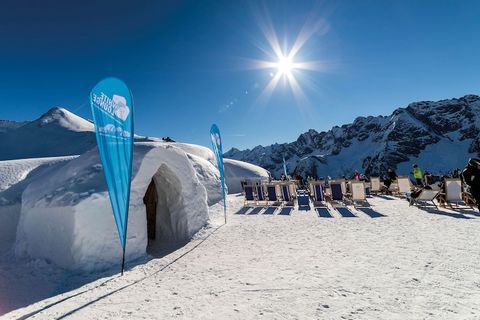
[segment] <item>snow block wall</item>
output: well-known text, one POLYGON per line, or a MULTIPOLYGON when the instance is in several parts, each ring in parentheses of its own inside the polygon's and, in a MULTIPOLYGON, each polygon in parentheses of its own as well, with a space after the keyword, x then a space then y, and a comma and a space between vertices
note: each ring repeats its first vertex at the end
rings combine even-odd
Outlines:
POLYGON ((16 238, 16 232, 21 210, 21 195, 25 189, 34 178, 45 174, 49 171, 62 166, 67 162, 75 158, 73 155, 69 157, 63 157, 41 158, 16 160, 0 161, 0 254, 4 254, 12 249, 16 238))
MULTIPOLYGON (((18 256, 45 259, 65 268, 89 271, 103 269, 118 264, 121 258, 121 247, 108 196, 97 150, 94 149, 67 163, 59 170, 52 171, 48 178, 34 179, 23 192, 20 217, 16 237, 15 251, 18 256)), ((199 174, 194 165, 198 166, 192 157, 176 146, 166 143, 135 143, 127 239, 126 260, 133 260, 145 254, 147 243, 146 213, 143 197, 152 177, 157 185, 157 191, 164 201, 163 213, 168 212, 171 225, 162 224, 162 240, 167 241, 187 240, 208 222, 207 190, 198 178, 199 174)), ((212 188, 216 181, 209 181, 207 188, 212 188)), ((196 161, 203 162, 200 166, 209 167, 204 161, 196 161)))

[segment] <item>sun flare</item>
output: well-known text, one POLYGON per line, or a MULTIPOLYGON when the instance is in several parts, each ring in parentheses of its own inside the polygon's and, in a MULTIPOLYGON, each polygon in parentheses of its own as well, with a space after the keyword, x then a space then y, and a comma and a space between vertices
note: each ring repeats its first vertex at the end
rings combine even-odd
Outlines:
POLYGON ((308 51, 311 47, 306 48, 306 43, 315 35, 322 35, 328 31, 328 24, 325 20, 309 18, 301 28, 298 34, 289 46, 286 37, 283 46, 280 42, 272 22, 267 12, 263 12, 263 14, 259 14, 257 21, 265 41, 259 41, 257 47, 267 56, 267 60, 259 59, 247 59, 250 62, 249 69, 267 69, 270 79, 262 91, 258 99, 262 103, 266 103, 279 84, 283 83, 290 88, 299 105, 308 103, 307 98, 302 87, 302 83, 310 88, 315 86, 308 74, 310 72, 325 72, 329 66, 327 62, 318 60, 308 61, 304 61, 305 56, 312 56, 308 51))
POLYGON ((282 75, 286 76, 290 75, 292 71, 294 68, 294 64, 291 58, 287 56, 282 56, 284 55, 280 56, 278 62, 276 63, 277 71, 280 75, 282 75))

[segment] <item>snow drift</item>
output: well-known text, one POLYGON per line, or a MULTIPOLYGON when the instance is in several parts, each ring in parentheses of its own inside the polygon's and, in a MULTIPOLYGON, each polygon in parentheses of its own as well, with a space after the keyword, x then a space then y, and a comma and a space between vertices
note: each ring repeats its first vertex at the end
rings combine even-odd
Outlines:
POLYGON ((225 175, 225 182, 230 193, 238 193, 242 191, 241 186, 241 180, 268 180, 269 176, 269 172, 261 167, 248 163, 240 161, 229 159, 224 159, 225 175))

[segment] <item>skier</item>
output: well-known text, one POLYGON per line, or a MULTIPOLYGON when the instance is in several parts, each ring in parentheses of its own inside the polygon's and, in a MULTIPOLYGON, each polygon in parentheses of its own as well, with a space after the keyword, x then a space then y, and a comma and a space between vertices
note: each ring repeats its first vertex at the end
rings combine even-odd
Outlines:
POLYGON ((423 186, 422 179, 422 172, 420 168, 417 164, 414 164, 413 167, 413 171, 412 173, 416 181, 416 185, 419 186, 423 186))
POLYGON ((463 180, 470 188, 470 192, 474 199, 478 209, 480 205, 480 159, 470 158, 467 165, 462 173, 463 180))

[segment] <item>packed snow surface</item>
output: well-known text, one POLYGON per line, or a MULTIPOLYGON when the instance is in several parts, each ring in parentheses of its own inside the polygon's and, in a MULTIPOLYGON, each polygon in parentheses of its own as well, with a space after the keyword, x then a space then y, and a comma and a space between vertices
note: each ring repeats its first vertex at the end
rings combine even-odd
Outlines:
POLYGON ((41 260, 18 266, 7 259, 0 263, 0 311, 7 320, 29 316, 33 319, 300 319, 478 319, 480 312, 480 243, 478 236, 480 219, 478 211, 424 210, 408 206, 406 200, 376 197, 367 199, 372 205, 370 210, 360 211, 349 207, 351 214, 331 210, 331 217, 319 216, 313 209, 306 211, 284 209, 244 208, 241 195, 228 195, 228 224, 221 227, 222 205, 210 206, 211 224, 190 243, 170 249, 150 259, 129 263, 125 275, 120 277, 116 268, 109 273, 87 274, 66 273, 41 260))

